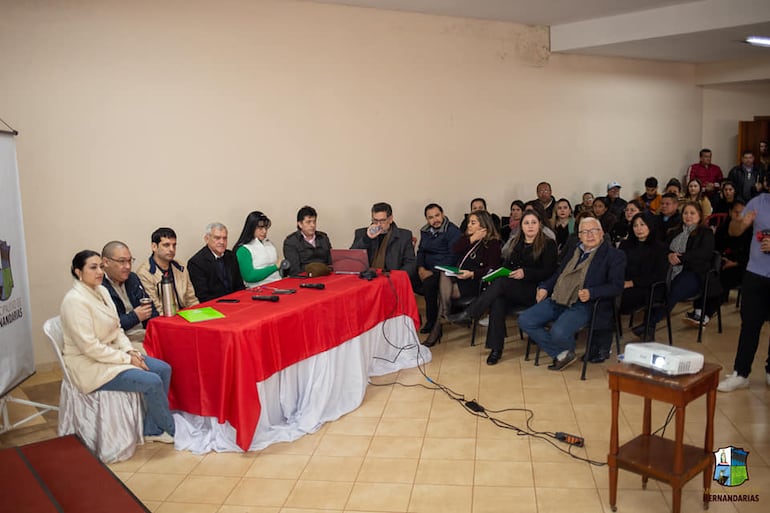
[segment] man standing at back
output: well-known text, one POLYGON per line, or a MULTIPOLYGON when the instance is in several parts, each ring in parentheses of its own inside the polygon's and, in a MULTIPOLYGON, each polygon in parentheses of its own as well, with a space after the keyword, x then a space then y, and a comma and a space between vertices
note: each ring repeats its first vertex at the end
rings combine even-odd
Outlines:
POLYGON ((720 167, 712 163, 712 154, 711 150, 707 148, 703 148, 699 154, 699 162, 691 165, 688 169, 685 179, 685 184, 688 184, 693 178, 699 180, 709 198, 713 203, 718 193, 724 178, 722 171, 720 167))
POLYGON ((411 230, 398 228, 393 219, 392 208, 388 203, 380 202, 373 205, 371 209, 371 224, 367 227, 356 229, 351 249, 366 249, 370 267, 377 269, 394 270, 405 270, 412 279, 416 272, 415 256, 411 230))
POLYGON ((160 314, 164 314, 160 295, 157 286, 165 275, 171 279, 174 292, 174 298, 177 308, 180 309, 195 305, 199 303, 187 270, 175 260, 177 237, 173 229, 164 227, 155 230, 151 236, 151 243, 152 255, 138 267, 137 273, 148 295, 152 300, 155 307, 160 314))
POLYGON ((543 207, 546 215, 545 218, 549 220, 553 218, 553 213, 555 202, 553 198, 551 185, 547 182, 540 182, 536 189, 537 199, 543 207))
POLYGON ((193 257, 188 260, 188 271, 196 296, 201 303, 241 290, 245 290, 245 286, 241 277, 237 260, 234 253, 227 248, 228 236, 228 229, 221 223, 215 222, 207 225, 204 237, 205 246, 198 251, 193 257))
POLYGON ((760 169, 755 163, 755 156, 751 150, 745 150, 742 155, 741 164, 732 168, 729 173, 728 180, 735 185, 736 195, 740 197, 747 202, 762 191, 762 185, 760 169))
POLYGON ((111 241, 106 244, 102 250, 102 264, 105 274, 102 284, 108 291, 118 313, 121 327, 132 343, 136 348, 143 351, 139 345, 143 342, 147 322, 150 318, 158 316, 158 312, 151 302, 143 303, 142 298, 149 298, 138 276, 131 270, 134 260, 129 249, 125 243, 118 241, 111 241))
POLYGON ((296 276, 305 271, 305 267, 311 263, 319 263, 331 266, 331 243, 326 233, 317 230, 317 212, 313 207, 303 206, 297 213, 297 230, 285 238, 283 245, 283 251, 284 257, 290 264, 289 272, 291 276, 296 276))

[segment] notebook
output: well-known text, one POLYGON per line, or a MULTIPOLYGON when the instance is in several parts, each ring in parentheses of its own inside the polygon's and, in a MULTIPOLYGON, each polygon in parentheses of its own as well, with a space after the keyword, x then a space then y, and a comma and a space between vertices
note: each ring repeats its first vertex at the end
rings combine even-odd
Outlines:
POLYGON ((335 274, 357 274, 368 269, 369 265, 367 253, 366 249, 331 249, 332 269, 335 274))

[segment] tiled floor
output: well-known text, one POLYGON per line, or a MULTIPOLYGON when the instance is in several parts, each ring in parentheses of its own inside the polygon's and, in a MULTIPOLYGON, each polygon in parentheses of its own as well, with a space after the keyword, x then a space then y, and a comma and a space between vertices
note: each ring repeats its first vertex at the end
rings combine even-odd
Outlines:
MULTIPOLYGON (((158 444, 143 445, 131 460, 110 466, 152 511, 163 513, 441 512, 476 513, 519 512, 608 512, 608 469, 574 459, 545 440, 520 435, 469 414, 442 391, 388 384, 395 381, 405 385, 430 385, 416 369, 375 379, 380 386, 370 386, 361 408, 294 443, 277 444, 257 453, 195 455, 158 444)), ((580 366, 574 365, 559 373, 523 360, 524 346, 517 336, 508 340, 502 362, 493 367, 486 366, 482 332, 479 346, 469 347, 469 331, 449 326, 442 343, 434 348, 434 360, 424 369, 431 378, 491 410, 527 408, 534 413, 530 426, 537 431, 563 431, 584 436, 587 445, 571 454, 604 463, 607 457, 610 427, 610 395, 607 387, 606 364, 590 365, 587 382, 579 381, 580 366)), ((733 491, 740 494, 759 494, 759 502, 711 503, 711 512, 736 512, 767 511, 770 501, 770 388, 765 383, 764 363, 770 329, 764 329, 750 389, 717 396, 715 448, 731 445, 748 449, 749 481, 733 491)), ((675 345, 703 352, 707 359, 731 370, 740 319, 733 303, 724 307, 724 334, 717 335, 716 321, 706 328, 703 345, 695 343, 696 332, 675 319, 675 345)), ((670 487, 653 481, 642 491, 640 477, 620 470, 617 510, 623 513, 671 511, 670 487)), ((56 413, 0 436, 0 447, 55 437, 56 413)), ((58 375, 54 372, 35 376, 13 394, 48 403, 58 401, 58 375)), ((624 394, 621 398, 621 442, 641 433, 642 399, 624 394)), ((703 397, 688 407, 685 436, 690 444, 703 442, 705 401, 703 397)), ((697 476, 684 488, 682 512, 701 511, 701 480, 697 476)), ((519 409, 494 415, 507 423, 524 429, 527 415, 519 409)), ((661 426, 669 407, 654 403, 653 427, 661 426)), ((673 423, 665 435, 673 433, 673 423)))

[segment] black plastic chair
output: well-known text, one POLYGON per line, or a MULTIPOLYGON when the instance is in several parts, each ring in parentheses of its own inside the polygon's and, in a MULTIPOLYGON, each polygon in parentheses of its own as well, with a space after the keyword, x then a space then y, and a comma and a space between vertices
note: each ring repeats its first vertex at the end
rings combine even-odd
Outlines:
MULTIPOLYGON (((634 322, 635 314, 643 310, 645 314, 643 321, 645 329, 643 341, 648 341, 653 338, 654 332, 650 334, 650 326, 646 319, 649 319, 654 308, 665 308, 667 305, 667 293, 668 281, 660 281, 652 284, 650 288, 650 292, 647 304, 627 312, 620 311, 620 315, 629 314, 629 328, 634 328, 634 322)), ((672 345, 672 333, 671 324, 667 322, 668 339, 669 345, 672 345)), ((636 326, 642 326, 641 324, 636 326)))
MULTIPOLYGON (((595 328, 596 314, 599 306, 602 302, 611 301, 613 310, 613 324, 615 333, 616 349, 618 356, 621 350, 621 333, 619 311, 619 296, 596 299, 593 303, 591 318, 589 324, 585 327, 579 330, 577 334, 586 329, 588 330, 586 341, 585 357, 583 359, 583 364, 580 379, 585 381, 588 362, 587 356, 590 352, 595 328)), ((532 344, 538 345, 528 336, 527 339, 527 345, 525 355, 525 360, 529 360, 530 349, 532 344)), ((535 356, 535 365, 539 366, 540 347, 538 346, 535 356)))
MULTIPOLYGON (((713 252, 711 269, 707 272, 701 292, 697 295, 682 300, 682 302, 695 302, 700 301, 701 316, 699 321, 697 342, 702 343, 703 322, 706 314, 706 306, 707 300, 712 294, 708 293, 712 290, 714 281, 719 286, 719 275, 721 268, 721 254, 718 250, 713 252)), ((721 300, 717 304, 718 333, 722 334, 721 300)), ((666 309, 666 317, 668 325, 669 337, 669 342, 671 345, 671 319, 670 310, 666 309)), ((670 268, 666 282, 666 294, 670 293, 672 271, 670 268)))

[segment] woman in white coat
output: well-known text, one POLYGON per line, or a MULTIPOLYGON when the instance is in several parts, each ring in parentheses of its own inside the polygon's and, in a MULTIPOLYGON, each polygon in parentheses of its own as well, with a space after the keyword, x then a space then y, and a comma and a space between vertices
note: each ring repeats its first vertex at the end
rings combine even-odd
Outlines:
POLYGON ((118 314, 107 290, 101 285, 104 273, 101 267, 101 257, 96 251, 85 250, 76 254, 72 261, 71 273, 76 280, 71 290, 65 295, 60 309, 64 340, 63 356, 75 386, 85 394, 98 390, 142 392, 146 411, 143 428, 145 440, 172 443, 175 431, 174 420, 169 410, 168 397, 171 369, 167 363, 144 355, 135 350, 121 328, 118 314))

